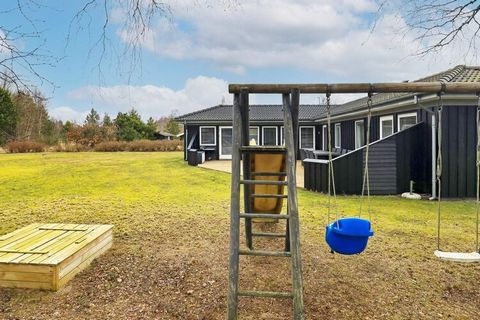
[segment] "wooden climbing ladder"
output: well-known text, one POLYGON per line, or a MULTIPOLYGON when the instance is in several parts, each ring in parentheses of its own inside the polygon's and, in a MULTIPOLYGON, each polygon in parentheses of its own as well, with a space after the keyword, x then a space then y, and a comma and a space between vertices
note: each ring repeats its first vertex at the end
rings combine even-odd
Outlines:
POLYGON ((285 147, 249 146, 249 91, 241 88, 238 93, 234 93, 233 120, 232 167, 231 194, 229 272, 228 307, 227 320, 236 320, 238 313, 238 300, 241 296, 268 298, 288 298, 293 299, 293 319, 297 320, 304 319, 302 272, 299 231, 299 224, 296 187, 296 153, 298 141, 298 114, 300 93, 298 89, 293 89, 288 93, 283 93, 283 103, 284 125, 285 147), (239 289, 239 266, 240 255, 253 256, 280 257, 290 258, 292 267, 292 290, 288 292, 254 291, 239 289), (250 155, 260 153, 285 153, 286 172, 264 172, 260 174, 251 172, 250 155), (260 213, 252 211, 252 201, 254 197, 275 198, 287 198, 287 214, 260 213), (271 233, 252 233, 252 222, 253 218, 287 219, 285 234, 271 233), (244 212, 240 212, 240 190, 241 183, 245 186, 256 185, 287 185, 287 195, 269 194, 252 194, 252 188, 244 187, 244 212), (263 251, 253 249, 253 237, 285 237, 285 251, 263 251), (245 221, 246 249, 240 249, 240 219, 245 221), (255 180, 255 175, 266 176, 271 175, 286 176, 286 181, 255 180), (243 180, 240 175, 241 159, 243 159, 243 180))

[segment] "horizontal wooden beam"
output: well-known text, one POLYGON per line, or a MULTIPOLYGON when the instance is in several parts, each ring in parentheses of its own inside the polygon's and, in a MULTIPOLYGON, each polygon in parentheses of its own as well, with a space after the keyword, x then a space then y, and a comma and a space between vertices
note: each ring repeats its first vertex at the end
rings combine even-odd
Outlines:
POLYGON ((416 93, 437 93, 441 92, 448 93, 456 93, 473 94, 480 93, 480 82, 405 82, 400 83, 349 83, 327 84, 229 84, 229 93, 239 93, 241 89, 246 89, 249 93, 262 94, 282 94, 289 93, 294 89, 299 89, 301 93, 311 94, 332 93, 391 93, 395 92, 416 93))

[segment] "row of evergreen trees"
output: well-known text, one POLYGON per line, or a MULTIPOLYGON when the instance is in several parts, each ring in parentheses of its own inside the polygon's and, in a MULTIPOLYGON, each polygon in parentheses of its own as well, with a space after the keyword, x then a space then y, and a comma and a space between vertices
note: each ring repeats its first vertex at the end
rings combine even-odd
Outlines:
POLYGON ((145 139, 153 140, 157 138, 157 131, 161 130, 176 135, 182 130, 178 123, 174 121, 173 115, 156 120, 150 117, 145 123, 135 109, 125 113, 119 112, 114 120, 106 113, 102 119, 100 115, 93 107, 82 125, 68 121, 64 123, 49 116, 46 106, 46 100, 39 92, 27 93, 12 93, 0 87, 0 146, 10 141, 32 140, 52 145, 62 142, 73 143, 92 146, 100 142, 117 140, 126 141, 145 139))

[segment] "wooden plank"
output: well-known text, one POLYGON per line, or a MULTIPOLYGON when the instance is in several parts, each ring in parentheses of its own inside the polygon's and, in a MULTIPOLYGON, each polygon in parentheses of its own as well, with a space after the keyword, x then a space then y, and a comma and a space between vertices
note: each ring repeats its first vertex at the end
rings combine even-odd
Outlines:
MULTIPOLYGON (((26 237, 14 242, 9 245, 3 247, 2 249, 8 249, 22 251, 28 251, 35 250, 39 246, 46 242, 50 241, 64 232, 62 231, 45 231, 39 230, 26 237)), ((19 253, 6 253, 0 256, 0 263, 7 263, 13 261, 24 254, 19 253)))
POLYGON ((23 264, 10 264, 2 263, 4 264, 0 264, 0 272, 20 272, 41 273, 53 273, 53 268, 50 266, 35 265, 23 264))
POLYGON ((91 242, 87 245, 82 248, 66 259, 62 260, 62 262, 58 264, 59 266, 59 274, 60 278, 71 269, 77 265, 83 260, 85 256, 89 256, 95 252, 96 247, 102 247, 108 243, 113 241, 113 235, 111 229, 99 237, 94 240, 96 241, 91 242))
POLYGON ((7 244, 11 241, 15 240, 20 236, 29 230, 34 230, 37 226, 41 225, 38 223, 34 223, 13 231, 13 232, 0 236, 0 247, 7 244))
POLYGON ((53 273, 47 273, 29 272, 7 271, 0 271, 0 281, 14 281, 29 282, 33 282, 52 283, 53 273))
MULTIPOLYGON (((63 248, 68 244, 79 241, 81 239, 85 236, 85 231, 82 231, 82 235, 74 231, 65 231, 62 235, 58 237, 53 241, 45 244, 39 247, 38 249, 50 251, 49 255, 53 255, 56 251, 57 252, 63 248)), ((16 260, 22 263, 37 263, 46 259, 46 257, 41 257, 30 255, 26 255, 16 260)), ((85 229, 84 225, 78 225, 78 228, 85 229)))
POLYGON ((37 226, 41 224, 33 224, 26 227, 22 228, 18 230, 20 232, 15 232, 3 236, 5 240, 3 240, 0 244, 1 248, 7 248, 15 244, 21 242, 24 238, 25 240, 32 237, 36 234, 40 233, 37 226))
POLYGON ((0 287, 13 288, 26 288, 35 289, 52 290, 52 283, 39 282, 29 281, 16 281, 0 280, 0 287))
POLYGON ((52 255, 47 257, 42 263, 51 264, 55 265, 60 263, 74 254, 81 248, 82 248, 99 237, 99 236, 103 235, 108 232, 110 232, 113 226, 109 225, 104 225, 100 226, 96 225, 96 229, 92 230, 88 235, 88 239, 81 243, 75 244, 75 241, 82 238, 74 239, 62 249, 56 253, 52 255))
POLYGON ((102 247, 97 249, 97 251, 71 271, 71 272, 67 274, 62 278, 59 279, 56 285, 55 287, 54 285, 54 290, 58 290, 61 288, 77 274, 82 271, 87 267, 88 267, 93 260, 101 255, 110 249, 113 243, 114 242, 110 241, 107 244, 102 247))
MULTIPOLYGON (((46 233, 49 232, 53 232, 58 233, 56 237, 51 239, 51 241, 47 241, 42 243, 39 243, 38 247, 39 249, 48 251, 48 253, 44 255, 34 255, 26 254, 18 257, 11 261, 11 263, 37 263, 44 260, 55 253, 58 249, 58 248, 63 246, 69 243, 69 239, 73 237, 79 238, 79 234, 70 231, 54 230, 42 230, 46 233)), ((80 226, 84 225, 77 225, 80 226)))

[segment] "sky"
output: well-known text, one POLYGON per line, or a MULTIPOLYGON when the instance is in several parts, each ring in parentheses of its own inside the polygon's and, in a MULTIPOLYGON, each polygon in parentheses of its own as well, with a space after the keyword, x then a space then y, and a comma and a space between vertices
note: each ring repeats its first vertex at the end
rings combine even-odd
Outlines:
MULTIPOLYGON (((170 13, 165 16, 159 15, 152 19, 136 51, 126 51, 133 42, 132 30, 125 27, 128 11, 121 0, 109 0, 105 53, 99 40, 105 18, 103 5, 89 7, 87 13, 76 19, 76 15, 88 1, 48 0, 42 7, 30 2, 21 10, 16 7, 17 1, 5 0, 0 3, 0 32, 7 27, 36 32, 39 36, 17 39, 17 44, 26 48, 41 47, 41 53, 47 55, 48 65, 39 65, 36 70, 49 81, 41 82, 21 67, 17 68, 48 97, 48 108, 51 115, 57 119, 82 122, 91 108, 112 115, 135 108, 144 119, 190 112, 222 103, 231 103, 232 98, 227 89, 228 83, 297 83, 380 82, 412 80, 462 64, 471 62, 454 50, 448 50, 439 55, 423 57, 414 55, 422 45, 408 30, 402 18, 394 14, 385 14, 378 21, 376 1, 366 0, 257 0, 231 1, 225 0, 188 0, 166 1, 170 6, 170 13)), ((280 96, 253 96, 250 103, 281 103, 280 96)), ((320 95, 302 96, 301 103, 319 103, 320 95)), ((342 95, 333 97, 333 102, 343 102, 355 97, 342 95)))

